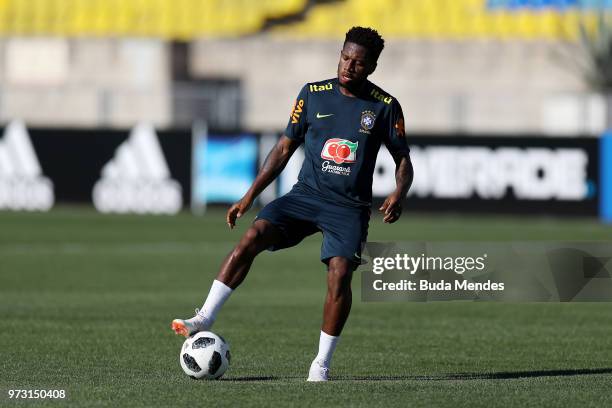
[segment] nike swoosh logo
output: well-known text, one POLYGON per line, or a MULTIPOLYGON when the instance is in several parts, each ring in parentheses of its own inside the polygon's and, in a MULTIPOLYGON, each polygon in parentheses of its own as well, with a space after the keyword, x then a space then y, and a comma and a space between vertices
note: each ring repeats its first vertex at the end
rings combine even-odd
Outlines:
POLYGON ((361 259, 361 255, 360 257, 357 253, 354 253, 354 256, 358 259, 360 260, 361 259))
POLYGON ((316 118, 319 119, 329 117, 335 115, 333 114, 327 114, 323 115, 317 112, 316 118))

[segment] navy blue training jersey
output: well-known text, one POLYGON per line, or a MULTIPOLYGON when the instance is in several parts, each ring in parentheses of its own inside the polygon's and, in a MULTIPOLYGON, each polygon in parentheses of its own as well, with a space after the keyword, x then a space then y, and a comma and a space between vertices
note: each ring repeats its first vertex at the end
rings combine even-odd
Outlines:
POLYGON ((372 198, 372 180, 377 156, 381 143, 385 143, 390 152, 407 155, 409 151, 405 137, 403 113, 397 100, 367 80, 365 96, 349 97, 340 92, 337 78, 323 81, 306 84, 300 92, 293 108, 285 134, 289 138, 303 142, 305 146, 305 158, 294 190, 312 193, 327 201, 350 206, 370 206, 372 198))

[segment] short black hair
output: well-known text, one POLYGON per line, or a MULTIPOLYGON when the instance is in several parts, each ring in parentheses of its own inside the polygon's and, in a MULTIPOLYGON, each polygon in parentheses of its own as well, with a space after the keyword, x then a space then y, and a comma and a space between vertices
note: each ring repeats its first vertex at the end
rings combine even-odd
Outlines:
POLYGON ((345 42, 351 42, 362 46, 366 48, 372 56, 374 61, 377 61, 384 47, 384 40, 376 30, 371 28, 356 26, 354 26, 346 33, 345 42))

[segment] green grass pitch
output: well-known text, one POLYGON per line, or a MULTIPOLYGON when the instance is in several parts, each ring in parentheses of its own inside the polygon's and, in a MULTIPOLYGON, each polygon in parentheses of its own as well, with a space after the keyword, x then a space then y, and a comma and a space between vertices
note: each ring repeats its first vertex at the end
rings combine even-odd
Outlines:
MULTIPOLYGON (((334 358, 332 374, 336 381, 318 385, 304 382, 310 362, 316 352, 325 288, 325 272, 319 258, 320 236, 311 237, 294 249, 260 255, 243 286, 238 289, 223 309, 214 328, 232 344, 232 366, 220 382, 194 381, 183 374, 177 359, 182 340, 170 331, 171 318, 191 316, 194 308, 200 306, 221 261, 249 223, 254 211, 242 219, 236 231, 226 229, 223 210, 213 210, 204 217, 102 216, 89 209, 63 207, 46 214, 0 213, 0 406, 312 406, 466 406, 556 406, 599 407, 612 405, 612 303, 530 304, 455 302, 419 303, 362 303, 359 294, 359 276, 354 277, 354 308, 334 358), (37 401, 8 399, 8 389, 65 389, 68 399, 37 401)), ((430 216, 407 213, 396 225, 384 225, 378 216, 371 221, 370 239, 375 241, 410 240, 612 240, 612 229, 587 218, 570 220, 511 217, 430 216)))

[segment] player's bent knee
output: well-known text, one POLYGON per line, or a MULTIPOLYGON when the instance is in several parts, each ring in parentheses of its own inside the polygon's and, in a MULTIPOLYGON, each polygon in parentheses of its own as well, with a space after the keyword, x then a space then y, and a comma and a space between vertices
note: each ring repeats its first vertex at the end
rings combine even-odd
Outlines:
POLYGON ((265 249, 270 246, 270 237, 271 233, 266 225, 258 225, 256 224, 247 230, 233 252, 235 257, 241 258, 245 256, 253 257, 265 249))
POLYGON ((261 240, 262 235, 261 231, 256 228, 252 227, 250 227, 246 232, 243 237, 242 241, 243 241, 244 245, 252 245, 256 243, 260 238, 261 240))
POLYGON ((328 290, 334 297, 341 296, 351 292, 352 269, 353 271, 352 265, 347 260, 342 260, 338 262, 330 262, 328 270, 328 290))
POLYGON ((346 258, 340 257, 334 257, 329 260, 328 267, 328 273, 339 279, 348 279, 352 276, 352 272, 354 268, 354 264, 346 258))
POLYGON ((352 276, 352 272, 350 269, 346 268, 329 268, 328 270, 328 274, 330 278, 331 279, 338 282, 350 281, 350 280, 352 276))
POLYGON ((238 244, 237 244, 232 252, 233 258, 241 259, 245 257, 251 257, 257 254, 256 250, 257 234, 249 230, 248 230, 238 244))

